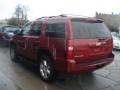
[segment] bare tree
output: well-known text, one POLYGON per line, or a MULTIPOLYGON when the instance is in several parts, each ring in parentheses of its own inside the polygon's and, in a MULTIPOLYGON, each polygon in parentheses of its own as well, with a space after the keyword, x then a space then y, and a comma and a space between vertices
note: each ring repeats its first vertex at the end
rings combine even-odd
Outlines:
POLYGON ((13 18, 8 19, 8 24, 11 25, 18 26, 18 24, 17 20, 18 22, 17 18, 11 17, 13 18))
POLYGON ((15 9, 15 11, 12 18, 9 19, 8 23, 14 25, 16 25, 20 27, 22 26, 28 21, 27 16, 27 12, 28 10, 26 6, 18 4, 15 9))

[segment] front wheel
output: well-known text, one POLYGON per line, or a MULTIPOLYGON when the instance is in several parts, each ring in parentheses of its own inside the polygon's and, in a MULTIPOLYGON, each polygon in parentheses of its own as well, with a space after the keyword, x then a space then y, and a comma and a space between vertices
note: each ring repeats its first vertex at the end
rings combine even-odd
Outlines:
POLYGON ((13 45, 10 45, 10 57, 12 61, 15 61, 17 58, 17 54, 16 53, 13 45))
POLYGON ((49 57, 45 55, 43 55, 40 57, 39 68, 39 72, 41 77, 44 81, 49 82, 53 81, 55 78, 55 70, 51 61, 49 57))

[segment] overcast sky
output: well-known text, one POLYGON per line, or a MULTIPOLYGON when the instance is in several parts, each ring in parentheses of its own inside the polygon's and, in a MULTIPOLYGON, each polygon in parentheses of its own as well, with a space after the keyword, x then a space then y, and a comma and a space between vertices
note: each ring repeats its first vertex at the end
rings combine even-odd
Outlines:
POLYGON ((28 9, 28 19, 33 20, 40 17, 45 16, 55 15, 66 14, 72 14, 88 16, 94 16, 96 11, 99 12, 106 13, 110 13, 115 12, 113 13, 119 14, 120 12, 120 0, 0 0, 0 19, 9 18, 13 15, 16 5, 19 4, 25 5, 28 9))

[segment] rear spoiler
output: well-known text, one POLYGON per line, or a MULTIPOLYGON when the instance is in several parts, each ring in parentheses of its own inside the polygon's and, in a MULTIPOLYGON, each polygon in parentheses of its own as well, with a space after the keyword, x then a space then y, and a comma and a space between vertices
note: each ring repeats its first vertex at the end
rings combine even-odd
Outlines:
POLYGON ((85 22, 96 23, 100 23, 105 22, 103 20, 94 18, 73 18, 70 20, 78 22, 85 22))

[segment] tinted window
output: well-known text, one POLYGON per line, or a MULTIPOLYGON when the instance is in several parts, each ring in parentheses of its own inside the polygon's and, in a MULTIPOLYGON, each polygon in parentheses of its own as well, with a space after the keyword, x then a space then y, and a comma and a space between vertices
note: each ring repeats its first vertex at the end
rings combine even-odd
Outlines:
POLYGON ((86 22, 74 21, 72 22, 73 32, 74 38, 105 38, 110 37, 111 33, 110 35, 110 32, 106 26, 103 22, 86 22))
POLYGON ((54 23, 52 24, 47 24, 46 33, 47 36, 52 37, 57 37, 64 38, 65 36, 65 23, 54 23))
POLYGON ((35 23, 33 26, 32 35, 38 36, 39 35, 40 35, 41 28, 41 24, 39 23, 35 23))
POLYGON ((25 35, 29 35, 29 33, 31 25, 29 22, 28 24, 26 24, 23 28, 23 30, 22 34, 25 35))

